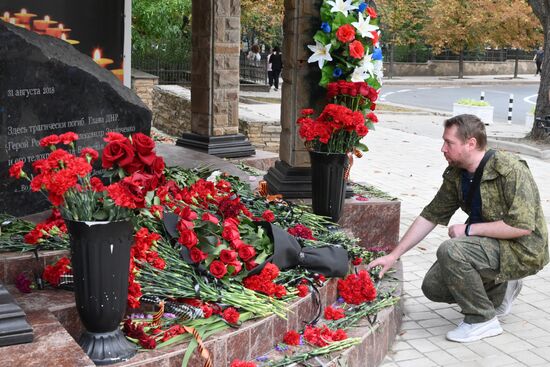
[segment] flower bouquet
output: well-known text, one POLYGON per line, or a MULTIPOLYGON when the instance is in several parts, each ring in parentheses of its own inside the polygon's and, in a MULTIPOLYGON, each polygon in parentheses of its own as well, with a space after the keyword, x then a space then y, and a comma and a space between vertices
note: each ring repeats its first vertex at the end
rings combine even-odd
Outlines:
MULTIPOLYGON (((64 219, 70 236, 72 271, 74 276, 75 298, 80 318, 86 329, 78 342, 93 361, 99 364, 111 364, 128 359, 136 353, 135 347, 124 337, 118 326, 125 313, 128 288, 128 272, 133 225, 130 221, 139 209, 145 207, 146 195, 162 181, 165 162, 154 153, 154 141, 140 132, 128 138, 113 132, 107 133, 105 140, 107 144, 103 151, 102 167, 107 170, 106 178, 111 182, 106 186, 99 177, 92 176, 92 165, 99 157, 98 152, 90 148, 84 148, 76 155, 77 134, 68 132, 61 135, 50 135, 40 140, 40 145, 51 150, 47 158, 37 161, 32 165, 36 175, 30 177, 22 170, 23 162, 16 162, 10 169, 10 176, 29 179, 31 190, 45 194, 53 206, 58 209, 64 219), (71 152, 57 146, 67 146, 71 152)), ((39 231, 50 234, 45 226, 39 231)), ((55 276, 46 278, 51 282, 55 282, 55 276)))
POLYGON ((337 222, 341 216, 345 197, 346 183, 353 160, 353 154, 361 158, 361 151, 368 151, 367 147, 361 141, 377 119, 371 111, 375 109, 375 104, 378 94, 377 89, 381 86, 382 68, 382 54, 379 45, 379 35, 376 10, 362 0, 324 0, 321 9, 321 27, 314 36, 315 45, 307 45, 313 53, 308 59, 308 63, 318 63, 322 75, 319 85, 327 89, 327 104, 317 118, 312 118, 314 111, 310 109, 302 110, 301 115, 298 119, 299 133, 309 151, 312 170, 312 205, 314 213, 326 216, 337 222))

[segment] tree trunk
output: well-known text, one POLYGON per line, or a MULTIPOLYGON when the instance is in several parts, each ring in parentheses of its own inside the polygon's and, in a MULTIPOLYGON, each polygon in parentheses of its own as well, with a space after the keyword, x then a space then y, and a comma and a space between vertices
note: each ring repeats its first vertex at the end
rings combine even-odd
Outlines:
MULTIPOLYGON (((543 118, 547 115, 550 115, 550 64, 550 37, 549 33, 550 15, 550 7, 546 0, 528 0, 529 5, 532 7, 534 13, 540 21, 543 27, 544 39, 544 52, 546 57, 543 58, 541 77, 535 111, 535 118, 543 118)), ((549 136, 536 122, 532 128, 530 136, 532 139, 539 140, 549 136)))
POLYGON ((394 68, 394 47, 393 43, 390 43, 390 58, 389 75, 389 79, 391 79, 393 78, 394 68))
POLYGON ((514 70, 514 74, 513 78, 517 78, 518 77, 518 73, 519 55, 519 50, 520 49, 516 48, 515 53, 515 61, 514 70))
MULTIPOLYGON (((543 118, 548 115, 550 115, 550 70, 549 66, 550 58, 549 56, 543 58, 540 77, 541 81, 539 86, 538 95, 535 112, 535 118, 543 118)), ((537 140, 543 139, 548 136, 547 132, 541 127, 536 122, 533 126, 531 133, 531 138, 537 140)), ((544 32, 544 54, 550 56, 550 46, 548 33, 549 29, 547 24, 543 24, 544 32)))
POLYGON ((459 66, 458 77, 459 79, 463 79, 464 75, 464 49, 461 49, 460 53, 459 54, 459 66))

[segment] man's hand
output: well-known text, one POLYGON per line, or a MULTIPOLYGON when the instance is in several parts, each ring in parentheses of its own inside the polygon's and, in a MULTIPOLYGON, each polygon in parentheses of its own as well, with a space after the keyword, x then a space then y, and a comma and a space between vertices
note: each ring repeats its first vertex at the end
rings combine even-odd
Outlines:
POLYGON ((467 235, 465 234, 466 224, 455 224, 448 227, 448 234, 450 238, 454 238, 459 237, 467 235))
POLYGON ((381 279, 386 272, 393 266, 397 259, 391 254, 389 254, 382 257, 376 259, 371 262, 367 265, 367 270, 369 270, 377 266, 382 266, 382 268, 380 272, 379 273, 379 278, 381 279))

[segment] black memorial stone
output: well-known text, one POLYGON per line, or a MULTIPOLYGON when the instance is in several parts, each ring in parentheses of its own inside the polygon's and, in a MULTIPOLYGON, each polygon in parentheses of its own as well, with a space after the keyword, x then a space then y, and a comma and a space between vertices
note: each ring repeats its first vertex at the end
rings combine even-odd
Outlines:
POLYGON ((81 53, 65 41, 48 36, 42 36, 0 21, 0 213, 9 213, 18 217, 48 208, 48 203, 40 193, 31 193, 27 181, 10 178, 8 174, 9 166, 18 160, 25 161, 25 172, 30 173, 32 163, 45 157, 48 152, 38 144, 40 139, 49 135, 73 131, 80 135, 76 150, 89 146, 99 151, 104 147, 103 135, 110 130, 128 135, 137 132, 150 133, 151 113, 139 98, 119 81, 113 73, 99 66, 88 56, 81 53))

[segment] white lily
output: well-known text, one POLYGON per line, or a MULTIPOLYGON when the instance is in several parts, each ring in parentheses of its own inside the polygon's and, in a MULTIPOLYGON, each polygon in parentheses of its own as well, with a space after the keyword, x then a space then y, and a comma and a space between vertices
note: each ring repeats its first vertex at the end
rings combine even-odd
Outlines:
POLYGON ((374 64, 374 70, 373 70, 379 82, 382 83, 382 80, 384 76, 383 71, 383 61, 381 60, 375 60, 373 66, 374 64))
POLYGON ((331 44, 324 45, 317 41, 316 40, 316 45, 310 45, 306 46, 314 53, 308 58, 308 63, 318 62, 319 68, 322 69, 325 61, 331 61, 333 60, 329 52, 331 47, 331 44))
POLYGON ((358 31, 361 35, 363 37, 373 38, 373 36, 370 32, 378 30, 379 28, 378 26, 369 24, 370 22, 370 16, 366 16, 368 17, 366 18, 363 17, 362 13, 359 13, 358 22, 355 22, 351 23, 358 31))
POLYGON ((354 5, 351 4, 353 0, 336 0, 332 1, 327 1, 328 5, 332 5, 331 12, 340 12, 344 14, 347 18, 349 11, 354 10, 358 8, 358 6, 354 5))
POLYGON ((370 77, 370 76, 375 75, 375 66, 372 61, 372 54, 365 53, 363 58, 360 63, 360 65, 355 68, 351 76, 351 82, 360 82, 364 81, 370 77))

